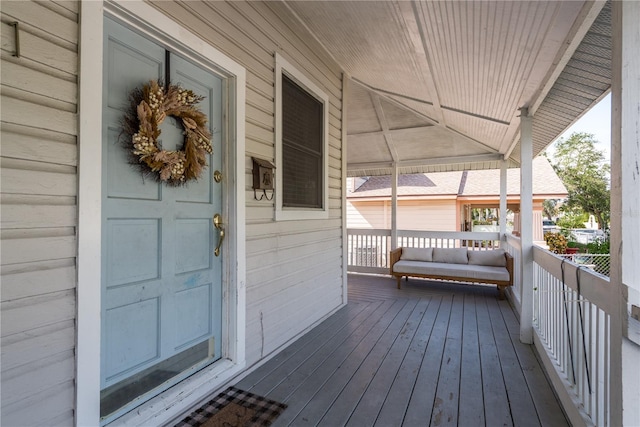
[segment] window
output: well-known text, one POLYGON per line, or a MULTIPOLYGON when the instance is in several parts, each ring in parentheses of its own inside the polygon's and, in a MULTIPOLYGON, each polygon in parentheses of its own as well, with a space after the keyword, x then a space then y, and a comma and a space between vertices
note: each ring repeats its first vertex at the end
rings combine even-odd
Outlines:
POLYGON ((327 163, 328 147, 328 96, 307 78, 280 56, 276 55, 276 220, 301 219, 317 219, 328 218, 328 167, 327 163))

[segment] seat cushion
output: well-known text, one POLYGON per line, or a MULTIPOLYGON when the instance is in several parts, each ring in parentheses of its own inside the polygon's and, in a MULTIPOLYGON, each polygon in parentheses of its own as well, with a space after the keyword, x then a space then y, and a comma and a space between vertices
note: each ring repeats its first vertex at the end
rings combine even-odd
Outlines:
POLYGON ((429 247, 430 248, 402 248, 401 260, 416 261, 420 261, 431 262, 432 258, 433 248, 429 247))
POLYGON ((509 273, 505 267, 455 264, 448 263, 409 261, 402 260, 395 263, 393 269, 394 273, 405 274, 412 275, 410 274, 440 276, 459 277, 471 280, 478 279, 490 281, 510 281, 509 273))

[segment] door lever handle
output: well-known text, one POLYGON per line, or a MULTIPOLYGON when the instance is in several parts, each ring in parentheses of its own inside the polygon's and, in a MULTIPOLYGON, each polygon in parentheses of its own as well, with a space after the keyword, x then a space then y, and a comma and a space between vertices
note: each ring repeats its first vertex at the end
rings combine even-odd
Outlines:
POLYGON ((220 255, 220 251, 225 235, 225 231, 222 225, 222 218, 220 214, 215 214, 213 218, 213 222, 214 226, 218 231, 219 232, 219 236, 218 243, 214 251, 214 253, 216 257, 220 255))

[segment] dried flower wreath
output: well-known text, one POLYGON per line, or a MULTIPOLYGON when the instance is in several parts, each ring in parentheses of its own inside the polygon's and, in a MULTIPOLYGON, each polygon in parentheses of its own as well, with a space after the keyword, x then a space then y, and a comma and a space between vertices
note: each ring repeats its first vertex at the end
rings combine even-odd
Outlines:
POLYGON ((203 98, 180 86, 169 84, 166 90, 157 80, 152 80, 141 88, 134 89, 130 95, 131 105, 123 120, 123 131, 129 138, 126 144, 132 154, 132 162, 140 166, 143 172, 154 176, 157 180, 176 186, 185 184, 188 180, 200 178, 203 168, 207 167, 206 156, 212 153, 211 135, 206 127, 207 119, 205 114, 196 107, 203 98), (182 149, 178 151, 163 150, 157 141, 161 133, 159 126, 168 115, 181 119, 185 137, 182 149))

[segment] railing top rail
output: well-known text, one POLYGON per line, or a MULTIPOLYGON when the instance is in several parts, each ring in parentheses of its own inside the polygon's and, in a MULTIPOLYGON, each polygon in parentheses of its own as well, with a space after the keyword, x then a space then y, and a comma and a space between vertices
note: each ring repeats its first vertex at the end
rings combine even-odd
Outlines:
POLYGON ((348 228, 347 231, 348 235, 358 235, 379 236, 391 236, 391 230, 387 229, 366 229, 348 228))
POLYGON ((500 232, 458 232, 436 231, 428 231, 406 230, 397 230, 398 237, 432 238, 451 239, 476 240, 500 240, 500 232))
POLYGON ((578 252, 574 254, 558 254, 558 256, 565 258, 569 258, 577 256, 584 257, 610 257, 610 254, 600 254, 584 252, 578 252))
MULTIPOLYGON (((613 291, 609 278, 572 262, 566 261, 564 264, 564 284, 577 292, 578 286, 576 271, 580 266, 580 294, 585 298, 610 315, 614 313, 618 306, 616 299, 616 292, 613 291)), ((552 253, 538 246, 534 246, 533 250, 534 261, 556 278, 562 281, 562 257, 552 253)))

